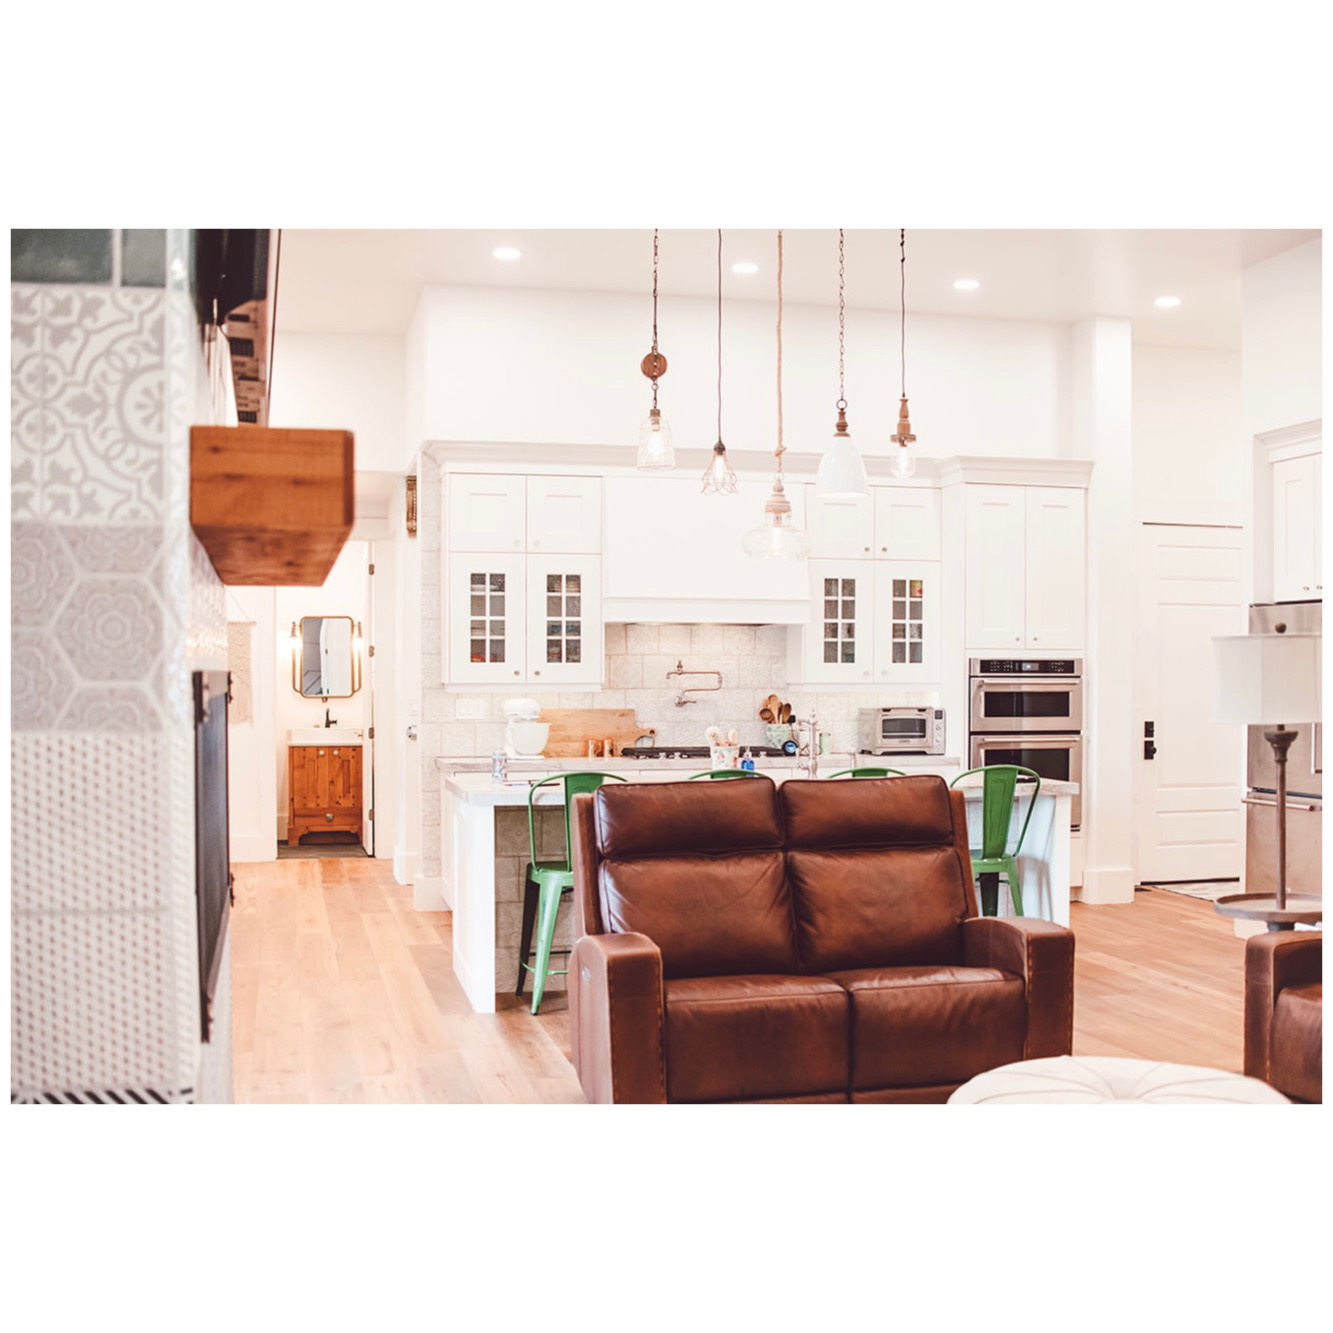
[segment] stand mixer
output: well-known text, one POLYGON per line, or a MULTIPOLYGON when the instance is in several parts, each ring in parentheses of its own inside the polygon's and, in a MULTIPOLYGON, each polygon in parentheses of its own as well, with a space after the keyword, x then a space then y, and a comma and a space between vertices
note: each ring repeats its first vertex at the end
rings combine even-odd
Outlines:
POLYGON ((506 701, 503 706, 503 713, 507 722, 504 747, 506 755, 511 758, 528 758, 540 756, 548 739, 550 723, 539 721, 541 707, 534 699, 518 698, 506 701))

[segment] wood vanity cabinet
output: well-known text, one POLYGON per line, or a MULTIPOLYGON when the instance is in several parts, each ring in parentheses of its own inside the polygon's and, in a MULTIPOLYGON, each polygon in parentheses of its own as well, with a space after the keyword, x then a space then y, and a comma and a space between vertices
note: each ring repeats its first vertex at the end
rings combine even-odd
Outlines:
POLYGON ((297 846, 306 833, 321 831, 351 832, 360 835, 362 826, 362 746, 333 746, 304 745, 289 747, 289 801, 288 846, 297 846))

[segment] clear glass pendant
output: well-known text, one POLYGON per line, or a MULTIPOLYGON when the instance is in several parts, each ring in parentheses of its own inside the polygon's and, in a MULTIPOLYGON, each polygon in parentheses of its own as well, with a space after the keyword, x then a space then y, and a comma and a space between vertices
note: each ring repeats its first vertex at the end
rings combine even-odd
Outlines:
POLYGON ((756 559, 798 560, 808 556, 809 541, 805 533, 794 525, 790 503, 787 499, 781 480, 777 480, 764 509, 764 519, 760 526, 747 532, 743 539, 743 547, 749 557, 756 559))
POLYGON ((653 408, 642 424, 640 430, 636 465, 638 470, 661 471, 675 469, 675 459, 671 428, 662 417, 659 409, 653 408))

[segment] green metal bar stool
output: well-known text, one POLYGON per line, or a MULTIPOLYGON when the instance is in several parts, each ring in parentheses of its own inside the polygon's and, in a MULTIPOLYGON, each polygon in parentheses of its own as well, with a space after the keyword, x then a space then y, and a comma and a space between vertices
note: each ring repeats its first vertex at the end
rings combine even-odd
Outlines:
POLYGON ((735 769, 721 769, 701 772, 693 775, 687 780, 710 779, 749 778, 766 776, 753 770, 735 769))
MULTIPOLYGON (((973 876, 989 874, 1004 875, 1008 881, 1015 914, 1023 916, 1021 886, 1017 868, 1017 859, 1031 819, 1041 782, 1040 775, 1032 769, 1014 765, 990 765, 968 770, 958 775, 949 785, 954 788, 964 779, 976 773, 983 773, 982 820, 982 846, 970 848, 973 876), (1020 777, 1032 781, 1032 795, 1012 850, 1006 850, 1013 813, 1015 790, 1020 777)), ((982 915, 998 915, 998 888, 982 886, 982 915)))
POLYGON ((894 776, 906 776, 902 771, 888 768, 866 767, 843 769, 828 775, 829 779, 845 777, 858 778, 876 778, 894 776))
POLYGON ((566 969, 553 970, 549 967, 560 899, 573 888, 570 829, 570 808, 574 795, 594 791, 607 780, 626 781, 622 775, 593 772, 572 772, 551 776, 531 785, 528 798, 528 817, 530 856, 525 875, 523 914, 516 995, 522 996, 526 972, 533 972, 533 995, 531 1012, 535 1015, 539 1012, 548 975, 566 975, 566 969), (539 789, 554 784, 563 784, 565 835, 565 854, 563 861, 539 861, 537 856, 534 800, 539 789), (536 963, 529 962, 533 952, 534 925, 536 933, 536 963))

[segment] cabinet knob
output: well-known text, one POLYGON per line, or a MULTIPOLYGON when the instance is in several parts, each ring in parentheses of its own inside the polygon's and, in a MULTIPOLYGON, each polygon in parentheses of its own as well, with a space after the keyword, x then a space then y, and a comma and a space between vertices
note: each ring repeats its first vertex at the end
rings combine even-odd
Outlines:
POLYGON ((318 756, 323 756, 326 752, 322 749, 321 748, 318 752, 318 756))
POLYGON ((535 670, 533 674, 534 674, 534 677, 539 677, 541 673, 540 674, 540 670, 535 670))
POLYGON ((520 675, 520 672, 516 669, 513 673, 516 677, 520 675))
POLYGON ((330 813, 326 813, 325 818, 326 822, 332 823, 334 816, 330 813))
POLYGON ((869 552, 871 548, 868 546, 864 546, 863 550, 868 553, 869 552))
POLYGON ((1310 585, 1303 585, 1302 590, 1307 591, 1311 590, 1310 589, 1310 585))

